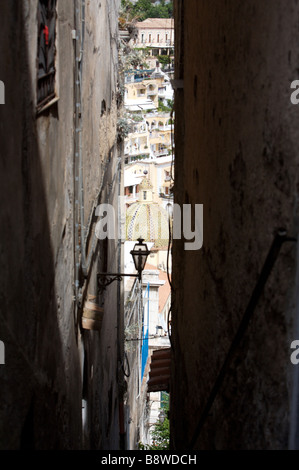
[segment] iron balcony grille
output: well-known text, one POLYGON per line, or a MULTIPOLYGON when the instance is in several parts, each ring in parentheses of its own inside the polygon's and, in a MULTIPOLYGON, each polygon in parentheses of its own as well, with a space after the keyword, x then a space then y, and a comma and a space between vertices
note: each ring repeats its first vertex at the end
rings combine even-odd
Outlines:
POLYGON ((37 109, 39 110, 48 103, 56 96, 55 89, 55 78, 56 70, 55 66, 56 52, 55 42, 56 38, 56 0, 39 0, 38 11, 38 64, 37 87, 37 109))
POLYGON ((38 108, 42 108, 44 106, 50 101, 55 98, 56 95, 55 90, 55 71, 53 71, 39 78, 38 81, 37 100, 38 108))

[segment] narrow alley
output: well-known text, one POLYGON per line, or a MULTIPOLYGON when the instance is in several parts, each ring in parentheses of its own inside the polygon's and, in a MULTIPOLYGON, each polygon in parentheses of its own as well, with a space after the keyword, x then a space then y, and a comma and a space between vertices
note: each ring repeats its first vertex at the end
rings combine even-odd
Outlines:
POLYGON ((182 453, 190 458, 205 450, 299 450, 299 313, 298 309, 299 153, 299 53, 298 0, 251 0, 157 0, 2 0, 0 4, 0 133, 1 137, 0 208, 1 243, 0 300, 0 450, 96 451, 106 460, 99 463, 135 465, 138 460, 122 460, 121 455, 149 455, 153 452, 170 453, 172 459, 182 453))

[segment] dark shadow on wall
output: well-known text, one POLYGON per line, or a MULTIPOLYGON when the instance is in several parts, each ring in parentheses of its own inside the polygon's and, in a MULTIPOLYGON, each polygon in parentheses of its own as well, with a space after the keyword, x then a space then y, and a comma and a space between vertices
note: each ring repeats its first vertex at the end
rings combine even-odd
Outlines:
POLYGON ((5 84, 6 105, 0 106, 0 195, 1 199, 0 212, 1 235, 0 240, 0 340, 5 343, 5 365, 0 365, 0 449, 63 449, 74 448, 79 441, 81 431, 73 424, 80 422, 75 413, 81 413, 80 409, 74 412, 71 401, 73 390, 69 392, 65 374, 65 362, 58 323, 55 289, 55 270, 50 235, 46 197, 37 138, 35 108, 31 89, 35 86, 35 77, 30 76, 28 61, 28 47, 25 40, 25 19, 23 15, 23 2, 16 0, 0 2, 0 41, 1 47, 0 78, 5 84))

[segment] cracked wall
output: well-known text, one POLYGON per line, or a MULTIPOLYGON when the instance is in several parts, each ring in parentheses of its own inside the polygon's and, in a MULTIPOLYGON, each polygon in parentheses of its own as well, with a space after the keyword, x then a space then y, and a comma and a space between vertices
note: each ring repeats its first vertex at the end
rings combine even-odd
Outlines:
MULTIPOLYGON (((174 241, 173 257, 174 307, 172 318, 174 353, 172 389, 172 446, 178 450, 186 449, 192 440, 204 406, 253 291, 276 230, 284 226, 290 235, 297 235, 298 165, 298 109, 290 103, 290 84, 297 76, 298 51, 297 2, 289 2, 287 9, 281 0, 273 0, 269 8, 259 1, 242 2, 237 0, 209 2, 191 0, 176 2, 176 79, 184 79, 184 88, 176 90, 176 148, 175 203, 204 204, 204 247, 198 252, 183 251, 183 241, 174 241)), ((196 441, 196 449, 285 449, 289 446, 291 404, 294 369, 290 362, 290 343, 295 337, 296 248, 293 242, 284 245, 243 340, 202 430, 196 441)))
MULTIPOLYGON (((37 0, 1 1, 1 52, 0 75, 6 86, 6 104, 0 108, 1 156, 1 226, 0 339, 5 343, 6 365, 1 367, 0 449, 42 449, 119 448, 118 399, 118 319, 117 290, 112 290, 102 300, 106 314, 101 332, 82 330, 81 323, 82 308, 75 299, 76 266, 74 230, 77 222, 74 166, 75 158, 75 139, 74 118, 76 107, 74 100, 75 42, 72 31, 81 29, 81 24, 76 24, 76 6, 80 11, 83 2, 67 0, 57 3, 57 30, 56 79, 58 102, 36 115, 37 37, 37 0), (83 387, 85 395, 88 419, 82 427, 82 409, 83 387)), ((96 1, 86 2, 86 49, 84 57, 82 100, 82 148, 84 167, 84 204, 86 224, 102 183, 105 166, 108 160, 110 165, 101 197, 104 201, 110 189, 110 203, 116 204, 118 193, 118 181, 108 189, 109 178, 118 172, 117 119, 117 23, 118 1, 96 1), (106 111, 101 113, 101 104, 106 101, 106 111)), ((95 253, 87 280, 80 274, 83 301, 88 293, 96 293, 97 262, 104 256, 99 248, 95 253)), ((118 261, 116 244, 111 243, 107 268, 116 269, 118 261)))

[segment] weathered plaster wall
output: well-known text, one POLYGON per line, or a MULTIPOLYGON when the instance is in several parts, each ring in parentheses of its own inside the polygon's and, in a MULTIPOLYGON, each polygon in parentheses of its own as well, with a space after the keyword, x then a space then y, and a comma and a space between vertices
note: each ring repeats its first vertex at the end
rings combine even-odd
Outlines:
MULTIPOLYGON (((35 113, 36 64, 35 60, 37 39, 36 22, 37 2, 1 2, 1 76, 6 85, 6 103, 1 109, 1 225, 3 229, 1 233, 1 335, 6 347, 6 363, 1 368, 1 420, 0 445, 2 449, 31 448, 80 448, 81 429, 80 368, 73 321, 72 282, 72 226, 69 196, 71 189, 70 167, 72 156, 72 115, 73 107, 72 80, 67 80, 66 74, 61 74, 61 105, 37 119, 35 113)), ((62 27, 62 17, 73 18, 72 2, 65 2, 58 23, 59 33, 70 35, 71 25, 62 27)), ((70 40, 64 42, 63 59, 69 70, 73 67, 72 45, 70 40)))
MULTIPOLYGON (((204 246, 199 252, 184 251, 183 241, 175 241, 173 255, 174 308, 172 319, 174 358, 172 389, 172 445, 177 449, 186 449, 192 439, 202 411, 256 283, 276 229, 284 226, 292 236, 297 231, 298 167, 298 109, 290 103, 290 83, 298 76, 298 5, 296 1, 287 2, 273 0, 267 5, 256 0, 245 2, 237 0, 208 2, 189 0, 176 2, 176 79, 184 79, 184 88, 176 90, 176 148, 175 203, 204 204, 204 246)), ((290 362, 290 343, 295 337, 295 246, 291 243, 284 245, 249 328, 196 444, 196 448, 211 449, 287 449, 289 436, 291 391, 294 368, 290 362)))
MULTIPOLYGON (((74 180, 74 150, 75 140, 74 117, 74 77, 75 57, 72 30, 76 29, 74 1, 57 2, 57 83, 58 103, 37 117, 35 112, 36 88, 37 0, 1 1, 0 10, 1 23, 0 34, 1 51, 0 76, 6 87, 6 104, 0 107, 1 163, 1 211, 0 338, 6 345, 6 364, 0 367, 1 389, 0 422, 0 449, 34 448, 39 449, 78 449, 84 446, 98 448, 115 448, 119 447, 117 359, 118 310, 116 287, 103 300, 107 312, 103 325, 103 333, 83 331, 80 326, 81 311, 75 307, 74 209, 75 205, 74 180), (82 444, 82 411, 83 363, 87 364, 88 435, 82 444)), ((85 212, 87 218, 102 182, 103 164, 110 156, 111 166, 102 198, 106 198, 109 189, 111 194, 109 203, 116 204, 118 181, 108 188, 109 177, 117 171, 118 150, 116 145, 117 27, 118 1, 91 1, 86 5, 86 31, 87 43, 84 66, 83 110, 84 114, 84 129, 83 136, 85 212), (102 114, 101 105, 104 99, 108 105, 102 114)), ((80 279, 84 295, 96 288, 96 266, 92 265, 88 279, 80 279)), ((113 241, 108 259, 108 268, 116 269, 118 257, 116 247, 113 241)), ((75 3, 81 9, 81 1, 75 3)), ((99 249, 94 259, 100 256, 99 249)))
MULTIPOLYGON (((117 228, 118 206, 118 196, 120 191, 121 150, 117 142, 117 121, 118 111, 117 107, 118 79, 118 0, 106 1, 94 0, 86 3, 85 16, 84 49, 82 72, 82 136, 83 146, 84 216, 87 225, 95 198, 101 189, 98 203, 111 204, 115 209, 115 224, 117 228)), ((120 375, 122 328, 120 285, 116 282, 98 295, 98 303, 105 308, 101 332, 82 332, 82 344, 85 351, 85 373, 86 381, 84 388, 87 401, 87 421, 84 427, 85 445, 97 449, 118 449, 120 436, 119 419, 121 397, 119 393, 119 386, 122 382, 120 375)), ((95 262, 90 271, 90 280, 85 293, 97 294, 96 272, 121 272, 121 256, 118 243, 118 235, 116 231, 116 240, 111 240, 107 243, 100 243, 95 258, 95 262)), ((87 254, 93 243, 89 242, 87 254)))

